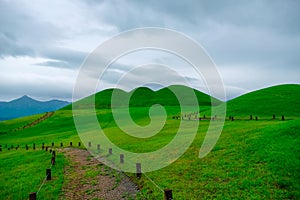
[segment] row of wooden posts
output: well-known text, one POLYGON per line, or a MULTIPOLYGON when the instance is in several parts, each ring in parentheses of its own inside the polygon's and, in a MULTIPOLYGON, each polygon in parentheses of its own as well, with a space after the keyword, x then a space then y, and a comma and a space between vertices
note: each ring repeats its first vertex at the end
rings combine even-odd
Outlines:
MULTIPOLYGON (((53 152, 51 148, 49 151, 52 154, 51 159, 51 167, 46 169, 46 175, 45 179, 47 180, 51 180, 52 179, 51 168, 54 164, 55 166, 56 155, 56 153, 53 149, 53 152)), ((29 200, 36 200, 37 198, 37 192, 31 192, 29 195, 29 200)), ((46 148, 45 150, 47 151, 48 149, 46 148)))
MULTIPOLYGON (((142 176, 142 167, 141 163, 136 163, 136 177, 140 179, 142 176)), ((170 189, 165 189, 164 191, 164 195, 166 200, 170 200, 173 199, 172 194, 172 190, 170 189)), ((50 149, 49 148, 49 152, 52 153, 51 161, 51 165, 54 165, 55 163, 56 154, 54 150, 50 149)), ((51 168, 47 169, 46 170, 46 178, 47 180, 51 180, 51 168)), ((36 200, 36 197, 37 193, 35 192, 33 192, 29 194, 29 199, 32 200, 36 200)), ((48 151, 49 146, 45 146, 45 143, 42 143, 42 150, 48 151)), ((124 162, 124 154, 120 154, 120 163, 123 164, 124 162)), ((113 154, 113 150, 114 149, 110 148, 108 150, 109 155, 111 155, 113 154)), ((92 147, 92 143, 90 142, 88 142, 88 147, 90 148, 92 147)), ((100 150, 100 144, 97 144, 97 150, 100 150)), ((37 149, 36 148, 35 142, 33 145, 33 150, 37 149)), ((27 151, 29 148, 29 147, 26 143, 25 147, 27 151)), ((82 146, 81 145, 80 141, 78 144, 78 147, 82 146)), ((16 149, 17 149, 21 146, 17 144, 16 149)), ((61 141, 60 146, 63 147, 63 143, 61 141)), ((51 146, 54 147, 54 142, 53 143, 52 141, 51 146)), ((73 144, 71 141, 70 144, 71 148, 73 145, 73 144)), ((1 144, 0 146, 0 151, 2 151, 1 144)), ((11 148, 14 148, 13 144, 12 146, 11 144, 11 148)), ((6 147, 9 145, 5 145, 6 147)), ((8 150, 10 149, 9 147, 8 150)))
MULTIPOLYGON (((229 120, 234 121, 234 117, 233 116, 229 116, 229 120)), ((254 119, 253 115, 250 115, 249 119, 252 120, 254 120, 254 119)), ((286 120, 285 119, 284 115, 282 115, 281 118, 282 121, 286 120)), ((274 116, 273 114, 272 119, 275 120, 276 118, 275 114, 274 116)), ((256 122, 258 120, 258 116, 255 116, 255 118, 256 122)))
MULTIPOLYGON (((213 120, 217 119, 217 116, 216 115, 212 117, 207 117, 204 115, 203 117, 199 117, 195 116, 195 119, 202 120, 213 120)), ((178 116, 180 115, 176 116, 173 116, 172 119, 181 119, 183 120, 186 116, 188 120, 191 120, 191 114, 186 114, 188 115, 178 116)), ((233 116, 229 116, 229 120, 234 121, 234 117, 233 116)), ((282 115, 281 118, 282 121, 286 120, 285 119, 284 115, 282 115)), ((254 119, 253 115, 250 115, 250 120, 253 120, 254 119)), ((274 114, 272 117, 273 121, 274 119, 275 121, 276 117, 274 114)), ((258 116, 255 116, 255 120, 258 120, 258 116)))

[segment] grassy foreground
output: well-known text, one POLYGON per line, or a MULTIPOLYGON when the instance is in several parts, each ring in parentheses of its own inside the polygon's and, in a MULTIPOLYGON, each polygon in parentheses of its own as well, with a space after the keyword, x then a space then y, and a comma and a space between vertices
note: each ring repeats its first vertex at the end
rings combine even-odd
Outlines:
MULTIPOLYGON (((140 180, 135 179, 135 174, 129 174, 141 187, 140 198, 155 199, 163 199, 163 194, 160 189, 171 188, 175 199, 300 199, 300 137, 299 133, 300 127, 299 108, 298 104, 292 105, 288 102, 284 101, 280 108, 280 113, 273 113, 274 108, 269 106, 251 113, 252 110, 245 110, 245 105, 235 102, 236 108, 230 101, 227 116, 234 115, 237 120, 233 121, 226 121, 222 134, 212 152, 202 159, 198 158, 199 151, 210 121, 200 121, 198 132, 195 139, 184 155, 172 164, 160 170, 144 174, 140 180), (275 120, 271 120, 272 114, 280 115, 286 114, 286 120, 282 122, 279 117, 275 120), (250 114, 261 116, 258 121, 247 119, 250 114), (287 115, 283 110, 288 106, 287 111, 287 115)), ((30 190, 37 190, 45 174, 45 169, 50 163, 50 154, 43 151, 24 150, 26 144, 31 147, 34 142, 39 148, 43 142, 49 146, 53 141, 58 148, 61 141, 67 147, 71 140, 75 145, 80 141, 76 132, 72 116, 72 111, 68 108, 56 112, 53 116, 31 128, 0 135, 0 143, 3 149, 0 153, 1 163, 0 173, 1 177, 0 186, 0 196, 6 199, 26 199, 30 190), (4 149, 5 145, 20 145, 23 149, 9 151, 4 149), (14 177, 23 177, 16 181, 14 177)), ((111 112, 109 108, 99 108, 96 113, 106 135, 118 146, 133 152, 146 152, 155 150, 167 144, 175 135, 180 122, 171 118, 178 113, 178 106, 165 106, 168 112, 167 123, 158 135, 147 139, 141 139, 130 137, 122 132, 112 119, 111 112)), ((63 156, 59 155, 59 164, 55 166, 56 172, 54 172, 56 179, 44 185, 39 194, 42 199, 57 199, 61 190, 63 182, 63 166, 67 164, 63 156), (47 186, 51 194, 47 193, 47 186)), ((130 109, 132 117, 138 125, 145 125, 149 123, 148 107, 137 106, 130 109)), ((22 124, 25 119, 21 117, 13 122, 9 121, 0 123, 0 128, 7 129, 16 124, 22 124)), ((259 101, 252 96, 252 100, 260 105, 264 100, 259 101)), ((293 101, 298 95, 288 97, 293 101)), ((187 123, 196 123, 192 120, 187 123)))

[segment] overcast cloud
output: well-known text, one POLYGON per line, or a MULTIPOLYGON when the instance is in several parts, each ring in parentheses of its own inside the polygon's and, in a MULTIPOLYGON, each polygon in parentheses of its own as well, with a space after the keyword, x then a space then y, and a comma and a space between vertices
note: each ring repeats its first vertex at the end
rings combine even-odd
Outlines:
MULTIPOLYGON (((300 28, 299 24, 300 16, 300 2, 295 0, 277 1, 260 0, 254 1, 167 1, 102 1, 56 0, 52 1, 0 0, 0 101, 13 99, 26 94, 41 100, 57 98, 71 101, 73 87, 79 68, 87 55, 104 41, 117 34, 130 29, 146 27, 159 27, 173 29, 182 33, 192 38, 202 45, 215 63, 223 79, 228 99, 246 92, 268 86, 285 83, 300 83, 300 55, 300 28)), ((192 73, 188 73, 185 65, 164 53, 153 53, 145 52, 138 54, 134 59, 133 55, 120 59, 103 79, 103 88, 113 86, 113 82, 124 72, 134 65, 154 63, 172 66, 178 72, 185 72, 184 76, 197 89, 204 89, 203 80, 194 80, 192 73)), ((156 74, 147 71, 147 76, 156 74)))

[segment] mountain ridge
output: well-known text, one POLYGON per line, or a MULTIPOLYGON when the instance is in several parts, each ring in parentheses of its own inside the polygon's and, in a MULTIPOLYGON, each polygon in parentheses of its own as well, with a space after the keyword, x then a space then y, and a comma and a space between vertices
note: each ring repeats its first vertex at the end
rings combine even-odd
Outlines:
POLYGON ((12 119, 41 113, 53 111, 57 110, 69 104, 70 104, 70 102, 58 100, 39 101, 30 97, 26 95, 25 95, 15 99, 7 102, 3 101, 0 102, 0 121, 12 119))

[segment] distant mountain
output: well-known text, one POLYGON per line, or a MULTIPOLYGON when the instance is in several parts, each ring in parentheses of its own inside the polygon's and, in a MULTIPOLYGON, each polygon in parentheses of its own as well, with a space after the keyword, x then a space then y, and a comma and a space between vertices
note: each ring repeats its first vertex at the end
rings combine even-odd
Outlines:
POLYGON ((22 97, 8 102, 0 102, 0 121, 5 120, 36 114, 57 110, 69 104, 69 102, 57 100, 43 101, 39 101, 31 98, 26 95, 22 97))

